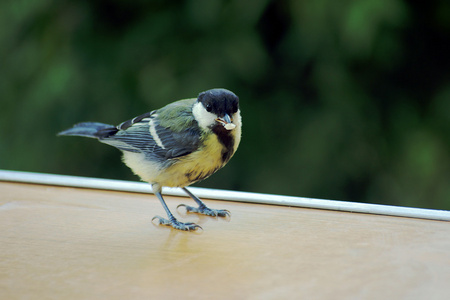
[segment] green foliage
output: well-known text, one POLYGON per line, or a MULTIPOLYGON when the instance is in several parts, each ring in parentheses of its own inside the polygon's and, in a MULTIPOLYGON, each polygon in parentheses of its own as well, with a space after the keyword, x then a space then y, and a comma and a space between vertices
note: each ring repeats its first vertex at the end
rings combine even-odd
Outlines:
POLYGON ((137 179, 120 161, 118 151, 89 139, 56 137, 56 133, 80 121, 96 121, 115 124, 179 99, 195 97, 202 91, 216 87, 229 88, 240 96, 243 119, 243 139, 239 150, 228 166, 200 185, 210 187, 344 200, 424 207, 450 209, 450 10, 447 1, 407 2, 399 0, 311 0, 191 1, 96 0, 34 1, 0 1, 0 168, 8 169, 124 179, 137 179))

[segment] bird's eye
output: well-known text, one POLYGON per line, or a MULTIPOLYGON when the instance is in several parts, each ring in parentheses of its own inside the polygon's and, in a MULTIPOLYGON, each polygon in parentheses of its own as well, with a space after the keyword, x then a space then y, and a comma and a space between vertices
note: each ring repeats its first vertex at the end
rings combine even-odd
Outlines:
POLYGON ((236 102, 234 102, 232 107, 233 113, 236 113, 238 110, 238 103, 236 102))
POLYGON ((206 108, 207 112, 211 112, 212 110, 212 105, 208 103, 207 105, 206 103, 206 108))

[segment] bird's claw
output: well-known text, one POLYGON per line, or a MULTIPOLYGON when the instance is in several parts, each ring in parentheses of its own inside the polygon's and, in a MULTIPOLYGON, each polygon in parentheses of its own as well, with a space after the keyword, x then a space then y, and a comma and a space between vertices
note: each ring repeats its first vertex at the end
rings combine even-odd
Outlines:
POLYGON ((152 217, 152 221, 156 219, 158 219, 160 224, 173 227, 175 229, 186 231, 194 231, 197 229, 203 229, 202 227, 192 222, 186 223, 181 222, 175 219, 173 220, 168 220, 159 216, 152 217))
POLYGON ((215 217, 231 217, 231 212, 225 209, 211 209, 205 206, 203 207, 194 207, 183 204, 181 204, 177 206, 177 210, 180 207, 185 207, 186 211, 189 212, 197 213, 215 217))

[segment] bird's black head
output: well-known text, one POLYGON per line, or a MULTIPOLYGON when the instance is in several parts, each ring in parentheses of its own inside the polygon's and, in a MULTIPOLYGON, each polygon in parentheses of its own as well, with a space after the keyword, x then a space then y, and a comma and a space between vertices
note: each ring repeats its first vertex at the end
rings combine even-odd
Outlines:
POLYGON ((236 113, 239 109, 239 98, 232 92, 228 90, 221 88, 216 88, 200 93, 198 97, 198 102, 202 103, 202 104, 207 111, 216 115, 220 117, 227 115, 231 116, 236 113))

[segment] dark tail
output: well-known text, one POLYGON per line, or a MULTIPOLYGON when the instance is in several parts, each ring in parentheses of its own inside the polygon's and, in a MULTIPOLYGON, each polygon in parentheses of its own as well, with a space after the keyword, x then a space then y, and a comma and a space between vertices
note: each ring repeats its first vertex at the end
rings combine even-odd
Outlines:
POLYGON ((75 125, 71 128, 64 131, 58 133, 58 136, 62 135, 71 136, 81 136, 85 137, 101 139, 106 138, 117 133, 118 129, 114 126, 106 124, 95 122, 82 122, 84 123, 79 123, 75 125))

